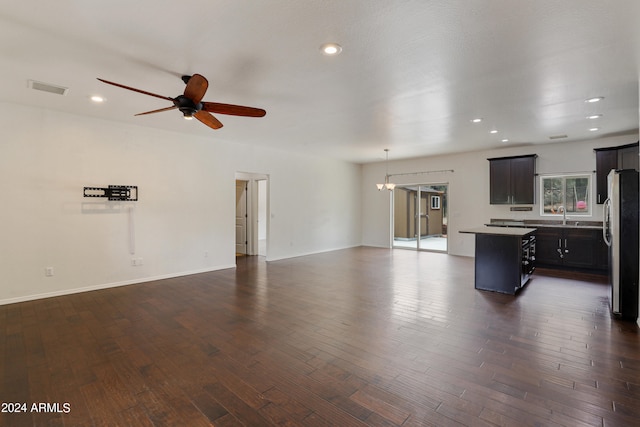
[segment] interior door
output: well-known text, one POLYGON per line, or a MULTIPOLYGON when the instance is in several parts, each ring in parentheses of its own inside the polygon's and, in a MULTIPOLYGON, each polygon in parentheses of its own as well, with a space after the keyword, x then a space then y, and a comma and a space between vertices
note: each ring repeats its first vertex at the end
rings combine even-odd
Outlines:
POLYGON ((247 190, 248 182, 246 181, 236 180, 236 253, 241 254, 247 254, 247 246, 248 242, 247 235, 247 190))

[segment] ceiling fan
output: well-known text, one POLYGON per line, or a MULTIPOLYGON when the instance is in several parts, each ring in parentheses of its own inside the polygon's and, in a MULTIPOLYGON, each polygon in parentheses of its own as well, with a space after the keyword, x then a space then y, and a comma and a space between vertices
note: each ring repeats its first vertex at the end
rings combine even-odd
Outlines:
POLYGON ((229 104, 201 101, 208 87, 208 82, 206 78, 199 74, 195 74, 191 76, 182 76, 182 80, 186 83, 184 93, 174 98, 156 94, 99 78, 98 80, 105 83, 140 93, 171 101, 173 106, 136 114, 136 116, 155 113, 177 109, 181 111, 185 119, 191 119, 194 117, 201 122, 213 129, 219 129, 224 125, 210 113, 251 117, 262 117, 266 114, 265 110, 258 108, 229 104))

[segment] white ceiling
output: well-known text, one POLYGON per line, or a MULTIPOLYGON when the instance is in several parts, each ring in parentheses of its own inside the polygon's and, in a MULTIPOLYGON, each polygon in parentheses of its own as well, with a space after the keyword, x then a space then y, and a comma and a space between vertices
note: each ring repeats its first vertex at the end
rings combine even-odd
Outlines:
POLYGON ((0 100, 203 136, 218 140, 296 150, 362 163, 384 159, 384 148, 390 148, 391 159, 527 144, 549 143, 551 136, 567 134, 566 142, 629 132, 637 139, 640 49, 640 0, 327 0, 59 0, 55 1, 21 0, 0 3, 0 100), (197 121, 185 122, 177 111, 134 117, 138 113, 171 105, 165 101, 103 84, 98 77, 166 96, 178 96, 184 88, 180 75, 200 73, 210 80, 205 100, 266 108, 266 118, 250 118, 216 115, 226 126, 215 132, 197 121), (27 89, 27 79, 68 87, 68 95, 62 96, 27 89), (341 56, 324 57, 318 47, 328 41, 344 46, 341 56), (93 105, 88 98, 95 93, 107 97, 106 104, 93 105), (599 104, 586 104, 586 97, 605 96, 599 104), (585 119, 591 113, 604 115, 597 120, 585 119), (477 125, 470 122, 475 116, 485 119, 477 125))

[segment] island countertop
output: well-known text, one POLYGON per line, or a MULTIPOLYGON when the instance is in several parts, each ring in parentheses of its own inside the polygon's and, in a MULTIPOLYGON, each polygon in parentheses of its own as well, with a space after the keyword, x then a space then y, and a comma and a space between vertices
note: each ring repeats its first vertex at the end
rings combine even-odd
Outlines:
POLYGON ((505 227, 494 227, 487 226, 483 227, 478 227, 467 229, 459 230, 460 233, 477 234, 493 235, 508 236, 523 236, 527 235, 536 231, 536 228, 505 227))

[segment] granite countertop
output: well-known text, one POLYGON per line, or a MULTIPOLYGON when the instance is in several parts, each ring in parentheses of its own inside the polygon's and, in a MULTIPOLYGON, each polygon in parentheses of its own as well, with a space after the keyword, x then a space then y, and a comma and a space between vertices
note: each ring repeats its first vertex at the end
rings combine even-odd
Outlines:
POLYGON ((493 235, 521 237, 527 235, 536 231, 536 228, 514 227, 508 227, 504 226, 500 227, 477 227, 469 229, 459 230, 460 233, 493 235))
POLYGON ((485 224, 486 226, 497 227, 518 227, 535 228, 540 227, 563 228, 573 228, 596 229, 602 229, 602 222, 598 221, 567 220, 565 225, 561 220, 513 220, 491 219, 489 223, 485 224))

